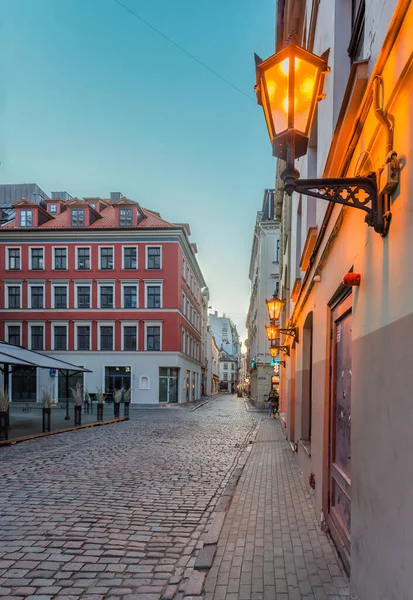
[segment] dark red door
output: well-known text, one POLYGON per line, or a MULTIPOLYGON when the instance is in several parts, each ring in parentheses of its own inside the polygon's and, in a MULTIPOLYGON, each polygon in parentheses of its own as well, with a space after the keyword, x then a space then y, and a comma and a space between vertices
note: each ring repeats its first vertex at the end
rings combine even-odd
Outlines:
POLYGON ((351 525, 351 393, 352 361, 352 298, 350 294, 333 309, 332 316, 332 358, 330 412, 330 475, 329 498, 329 524, 331 532, 348 570, 350 566, 351 525))

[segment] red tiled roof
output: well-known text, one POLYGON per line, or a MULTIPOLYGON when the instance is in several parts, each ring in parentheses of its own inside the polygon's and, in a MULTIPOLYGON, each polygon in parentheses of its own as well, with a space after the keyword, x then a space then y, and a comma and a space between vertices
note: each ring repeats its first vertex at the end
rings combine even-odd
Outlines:
MULTIPOLYGON (((73 227, 69 224, 70 215, 69 211, 65 211, 55 216, 48 221, 36 228, 21 228, 16 225, 16 221, 12 221, 0 229, 21 229, 25 230, 32 229, 112 229, 119 229, 116 219, 116 209, 113 205, 109 205, 99 213, 99 218, 87 228, 73 227)), ((149 228, 154 229, 181 229, 182 226, 170 223, 161 218, 159 214, 143 208, 139 207, 139 209, 145 218, 138 224, 131 227, 121 227, 121 229, 145 229, 149 228)))

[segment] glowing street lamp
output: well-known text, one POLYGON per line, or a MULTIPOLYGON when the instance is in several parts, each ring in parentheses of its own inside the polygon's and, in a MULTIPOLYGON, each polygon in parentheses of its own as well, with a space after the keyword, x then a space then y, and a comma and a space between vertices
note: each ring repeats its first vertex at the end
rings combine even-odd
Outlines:
POLYGON ((275 358, 277 356, 278 352, 278 348, 272 347, 270 347, 270 354, 272 358, 275 358))
POLYGON ((285 303, 285 301, 278 298, 274 292, 273 297, 269 300, 264 301, 266 302, 269 318, 271 322, 278 321, 280 317, 281 311, 285 303))
POLYGON ((272 324, 271 325, 267 325, 265 326, 268 339, 271 342, 275 342, 279 335, 279 328, 272 324))
MULTIPOLYGON (((388 199, 389 191, 379 192, 376 172, 362 177, 314 179, 299 179, 300 175, 294 165, 294 160, 306 154, 317 102, 325 97, 323 92, 325 77, 329 70, 324 56, 319 57, 309 52, 297 44, 294 35, 290 35, 283 49, 265 60, 255 55, 256 67, 256 82, 255 89, 258 103, 262 106, 274 156, 286 161, 286 168, 281 174, 286 193, 292 196, 293 192, 358 209, 366 213, 365 222, 383 237, 387 235, 391 218, 388 199)), ((396 152, 392 149, 386 159, 386 165, 392 169, 394 180, 393 190, 397 184, 400 167, 396 152)))

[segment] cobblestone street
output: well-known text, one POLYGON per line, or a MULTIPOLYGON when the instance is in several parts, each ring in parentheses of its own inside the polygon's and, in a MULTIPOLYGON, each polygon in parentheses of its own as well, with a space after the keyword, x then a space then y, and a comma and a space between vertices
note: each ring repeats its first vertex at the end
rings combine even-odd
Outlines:
POLYGON ((243 401, 226 395, 193 412, 189 409, 134 411, 130 422, 44 438, 0 450, 0 595, 43 600, 62 596, 67 599, 116 597, 152 600, 171 597, 184 589, 211 515, 241 451, 260 415, 246 412, 243 401))
POLYGON ((243 401, 227 394, 194 411, 189 408, 134 411, 130 422, 53 436, 0 449, 0 596, 44 600, 55 598, 77 599, 166 600, 199 597, 206 573, 199 564, 217 521, 221 519, 210 561, 204 596, 207 600, 336 600, 348 594, 347 582, 336 553, 326 535, 320 531, 293 454, 283 437, 278 422, 263 420, 263 413, 246 411, 243 401), (224 520, 229 494, 236 492, 224 520), (242 476, 237 487, 233 481, 236 471, 242 476), (256 441, 252 446, 248 442, 258 434, 256 441))

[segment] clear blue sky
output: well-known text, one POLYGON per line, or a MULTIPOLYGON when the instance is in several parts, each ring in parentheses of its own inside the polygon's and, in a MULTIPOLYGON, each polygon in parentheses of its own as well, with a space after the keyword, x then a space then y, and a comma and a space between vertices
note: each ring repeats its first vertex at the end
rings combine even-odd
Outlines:
MULTIPOLYGON (((274 186, 274 164, 261 108, 194 62, 126 11, 113 0, 0 0, 1 52, 0 115, 0 183, 38 183, 46 192, 66 190, 76 196, 99 195, 107 197, 111 191, 119 191, 174 222, 190 222, 193 242, 198 243, 198 258, 210 290, 212 308, 233 316, 243 337, 249 294, 248 269, 256 211, 260 209, 265 188, 274 186)), ((121 0, 128 6, 254 99, 254 51, 265 58, 274 51, 275 0, 121 0)))

